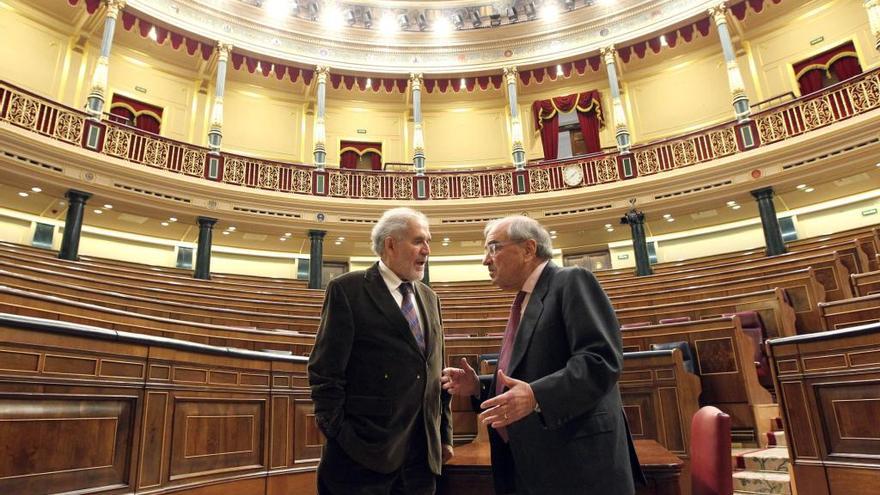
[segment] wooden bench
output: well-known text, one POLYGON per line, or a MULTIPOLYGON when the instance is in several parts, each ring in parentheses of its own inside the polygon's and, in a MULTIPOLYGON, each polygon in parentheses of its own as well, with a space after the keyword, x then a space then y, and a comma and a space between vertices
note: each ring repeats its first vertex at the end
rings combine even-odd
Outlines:
POLYGON ((823 303, 819 305, 824 319, 826 328, 832 330, 872 323, 880 321, 880 293, 838 301, 823 303))

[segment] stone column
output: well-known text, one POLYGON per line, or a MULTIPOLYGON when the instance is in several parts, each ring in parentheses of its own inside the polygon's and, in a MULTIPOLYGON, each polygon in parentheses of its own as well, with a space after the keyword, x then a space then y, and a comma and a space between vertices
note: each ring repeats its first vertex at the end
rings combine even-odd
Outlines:
POLYGON ((420 99, 421 95, 421 87, 423 82, 423 78, 422 74, 411 73, 410 76, 410 83, 412 95, 413 113, 414 128, 413 131, 413 164, 416 175, 421 176, 425 174, 425 164, 424 141, 422 122, 421 103, 420 99))
POLYGON ((773 202, 774 192, 772 186, 751 191, 751 193, 756 199, 758 204, 765 241, 766 247, 765 249, 768 256, 773 256, 785 253, 787 249, 782 238, 781 232, 777 218, 775 207, 773 202))
POLYGON ((101 120, 108 83, 108 63, 114 35, 116 22, 120 9, 124 8, 125 0, 106 0, 107 7, 102 38, 101 51, 92 76, 90 90, 87 99, 87 112, 93 120, 101 120))
POLYGON ((229 54, 232 48, 231 43, 218 42, 217 46, 218 56, 216 81, 215 82, 215 93, 210 122, 210 126, 208 134, 208 142, 211 153, 218 153, 220 149, 222 138, 223 116, 223 104, 225 89, 225 83, 229 54))
POLYGON ((309 230, 308 233, 310 241, 310 255, 308 288, 313 289, 318 289, 322 288, 322 263, 323 253, 322 254, 323 241, 327 231, 319 230, 309 230))
POLYGON ((315 166, 318 170, 323 171, 326 165, 326 138, 324 118, 325 118, 326 98, 326 86, 329 73, 329 68, 325 66, 316 66, 316 88, 317 106, 315 114, 314 132, 313 139, 314 143, 313 148, 313 153, 315 166))
POLYGON ((627 118, 621 99, 620 94, 619 83, 616 70, 616 51, 613 46, 600 48, 600 52, 605 63, 612 97, 612 113, 616 131, 615 136, 617 143, 618 150, 622 153, 628 153, 631 145, 630 134, 628 129, 627 118))
POLYGON ((199 227, 199 233, 196 257, 196 264, 194 274, 194 278, 206 280, 210 280, 210 268, 212 240, 212 230, 214 225, 218 220, 214 218, 204 217, 199 216, 197 220, 199 227))
POLYGON ((637 209, 633 206, 620 220, 620 224, 628 224, 631 229, 631 234, 634 253, 636 260, 636 275, 639 276, 651 275, 653 272, 651 268, 648 255, 646 237, 644 228, 645 214, 637 209))
POLYGON ((68 206, 60 251, 58 257, 62 259, 77 261, 78 259, 78 251, 81 233, 85 205, 87 201, 93 194, 71 189, 64 194, 68 201, 68 206))
POLYGON ((726 14, 726 6, 722 3, 709 9, 708 12, 714 21, 716 25, 721 43, 727 71, 729 86, 736 118, 739 122, 743 122, 749 119, 750 113, 749 99, 746 95, 742 76, 737 62, 735 53, 728 28, 726 14))
POLYGON ((518 72, 516 67, 504 67, 503 72, 506 80, 508 91, 508 99, 511 122, 510 133, 511 131, 512 152, 513 162, 517 170, 523 170, 525 167, 525 155, 523 141, 523 133, 521 120, 518 109, 517 76, 518 72))
POLYGON ((875 43, 875 49, 880 51, 880 0, 864 0, 864 5, 868 15, 870 29, 873 34, 875 43))

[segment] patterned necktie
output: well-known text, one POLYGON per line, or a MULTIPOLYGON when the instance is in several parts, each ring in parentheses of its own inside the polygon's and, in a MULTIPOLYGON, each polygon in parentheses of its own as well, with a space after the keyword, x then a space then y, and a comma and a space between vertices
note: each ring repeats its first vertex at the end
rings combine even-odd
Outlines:
POLYGON ((421 350, 424 352, 426 348, 424 334, 422 330, 418 313, 415 306, 415 297, 411 282, 404 282, 398 287, 403 297, 401 308, 402 312, 409 325, 411 331, 421 350))
MULTIPOLYGON (((517 293, 512 305, 509 319, 503 336, 502 347, 499 357, 497 367, 498 372, 502 370, 509 376, 509 370, 507 369, 509 365, 522 312, 522 304, 527 293, 523 291, 517 293)), ((496 428, 497 432, 506 443, 508 440, 506 427, 496 428)), ((495 395, 503 394, 503 386, 498 378, 496 373, 496 384, 495 395)))

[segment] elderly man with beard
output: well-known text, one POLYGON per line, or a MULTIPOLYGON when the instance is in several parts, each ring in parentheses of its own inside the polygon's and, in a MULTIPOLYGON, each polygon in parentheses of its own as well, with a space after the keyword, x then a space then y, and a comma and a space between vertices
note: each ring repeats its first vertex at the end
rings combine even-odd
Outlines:
POLYGON ((326 290, 321 322, 309 363, 308 372, 317 423, 327 438, 318 470, 318 494, 323 495, 382 494, 431 495, 435 490, 435 476, 440 474, 441 464, 453 455, 449 395, 441 390, 440 375, 443 365, 444 343, 438 297, 421 281, 430 250, 430 236, 427 217, 406 207, 385 211, 372 232, 372 248, 381 259, 366 270, 350 272, 331 281, 326 290))

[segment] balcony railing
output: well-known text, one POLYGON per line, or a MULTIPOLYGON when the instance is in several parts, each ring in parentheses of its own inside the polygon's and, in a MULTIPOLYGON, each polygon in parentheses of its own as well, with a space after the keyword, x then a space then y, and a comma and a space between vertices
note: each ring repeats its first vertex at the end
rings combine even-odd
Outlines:
POLYGON ((465 199, 531 194, 587 187, 661 173, 741 153, 807 133, 880 107, 880 69, 875 69, 811 95, 757 113, 746 123, 730 122, 669 139, 633 146, 631 153, 606 152, 563 160, 531 164, 521 172, 512 167, 467 171, 431 171, 420 177, 408 171, 317 170, 310 165, 283 163, 227 153, 211 154, 207 148, 180 142, 107 121, 96 122, 80 111, 56 103, 5 82, 0 82, 0 120, 45 136, 99 153, 143 165, 213 181, 287 193, 361 199, 430 199, 434 200, 465 199), (564 170, 579 167, 581 174, 569 174, 569 183, 564 180, 564 170), (574 184, 570 178, 579 176, 584 178, 574 184))

